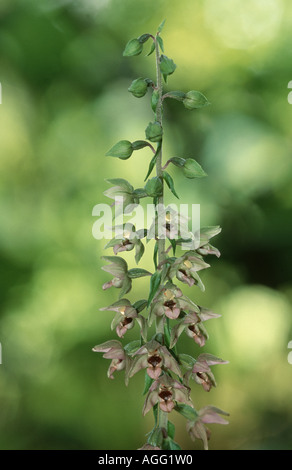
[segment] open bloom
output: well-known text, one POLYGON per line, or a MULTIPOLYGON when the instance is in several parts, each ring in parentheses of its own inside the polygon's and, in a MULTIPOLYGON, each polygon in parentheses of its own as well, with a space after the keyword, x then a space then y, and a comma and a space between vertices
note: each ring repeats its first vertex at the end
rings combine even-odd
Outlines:
POLYGON ((218 364, 228 364, 229 362, 223 360, 208 353, 204 353, 199 356, 196 362, 190 370, 186 372, 184 378, 187 385, 191 376, 194 379, 196 383, 201 384, 205 391, 209 392, 213 386, 216 387, 216 383, 215 378, 210 368, 210 366, 218 364))
POLYGON ((113 206, 116 206, 115 210, 117 215, 121 214, 122 212, 131 211, 134 206, 135 202, 134 188, 128 181, 121 178, 115 178, 113 179, 108 179, 107 182, 115 185, 104 192, 104 195, 114 200, 113 206), (128 206, 128 210, 126 209, 128 206))
POLYGON ((224 425, 229 424, 228 421, 221 417, 220 415, 228 416, 229 414, 213 406, 207 406, 198 411, 198 417, 196 421, 187 421, 187 431, 194 442, 196 438, 197 439, 201 439, 203 442, 205 450, 208 450, 208 440, 210 439, 211 433, 209 429, 204 425, 207 424, 215 423, 224 425))
POLYGON ((111 287, 121 288, 120 297, 127 293, 131 290, 132 285, 132 281, 128 275, 128 268, 127 264, 125 260, 119 257, 108 256, 104 256, 102 258, 112 263, 109 265, 103 266, 102 269, 107 272, 111 273, 115 277, 111 281, 107 282, 101 287, 105 290, 111 287))
POLYGON ((122 225, 116 226, 114 227, 115 231, 115 236, 104 248, 108 248, 112 247, 115 255, 121 252, 133 250, 135 247, 135 258, 137 264, 144 253, 145 249, 141 239, 145 237, 148 230, 142 229, 136 231, 134 225, 130 223, 127 223, 122 225))
POLYGON ((146 368, 148 374, 151 379, 157 380, 162 372, 162 368, 168 369, 176 374, 181 377, 181 372, 178 364, 167 348, 156 341, 152 340, 146 344, 136 351, 134 355, 135 357, 129 372, 129 377, 131 377, 135 374, 140 370, 146 368))
POLYGON ((204 256, 205 255, 211 254, 217 256, 219 259, 220 255, 220 251, 209 243, 209 240, 221 232, 221 227, 219 226, 215 226, 213 227, 204 227, 200 229, 200 241, 199 246, 196 250, 199 254, 204 256))
POLYGON ((198 307, 191 300, 184 296, 181 290, 176 286, 169 281, 165 286, 161 288, 155 296, 151 305, 151 309, 149 319, 149 323, 151 324, 155 316, 160 317, 164 315, 171 319, 177 319, 179 316, 182 310, 191 309, 199 312, 198 307))
POLYGON ((203 290, 205 289, 200 278, 197 272, 203 269, 210 267, 210 265, 204 262, 202 258, 194 251, 190 251, 186 253, 186 254, 179 258, 177 258, 171 266, 168 274, 171 280, 175 276, 182 282, 190 286, 197 285, 203 290))
POLYGON ((117 312, 112 322, 111 327, 112 330, 115 329, 117 334, 120 338, 123 338, 126 332, 134 327, 135 321, 136 319, 141 329, 141 334, 144 340, 146 340, 147 328, 147 324, 145 318, 141 316, 128 299, 124 299, 124 298, 107 307, 102 308, 99 310, 103 311, 107 310, 117 312))
POLYGON ((202 307, 198 307, 200 313, 192 312, 186 315, 183 320, 172 328, 171 337, 171 342, 170 346, 171 348, 175 345, 183 331, 197 343, 201 347, 205 345, 206 339, 208 339, 208 335, 207 331, 203 325, 203 322, 213 318, 217 318, 221 316, 221 315, 214 313, 209 310, 202 307))
POLYGON ((189 391, 187 387, 167 375, 163 375, 153 383, 150 388, 145 401, 143 409, 143 416, 158 402, 161 410, 167 412, 171 412, 175 405, 175 402, 179 402, 184 403, 190 406, 193 406, 191 401, 189 397, 189 391))
POLYGON ((125 369, 129 364, 129 359, 126 355, 122 345, 119 341, 115 340, 111 340, 96 346, 92 349, 95 352, 104 352, 103 358, 111 359, 111 361, 107 374, 110 379, 114 379, 113 375, 115 371, 119 371, 125 369))

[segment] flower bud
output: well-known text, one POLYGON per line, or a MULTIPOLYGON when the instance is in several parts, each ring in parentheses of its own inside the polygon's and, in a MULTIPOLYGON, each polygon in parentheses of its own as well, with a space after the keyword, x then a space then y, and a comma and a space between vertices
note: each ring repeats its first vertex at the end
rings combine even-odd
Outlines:
POLYGON ((153 197, 161 195, 163 187, 161 180, 157 177, 154 177, 149 180, 148 181, 145 186, 145 190, 148 196, 153 197))
POLYGON ((129 158, 132 154, 133 150, 132 143, 126 140, 121 140, 110 149, 106 154, 106 156, 110 156, 119 158, 125 160, 129 158))
POLYGON ((197 91, 192 90, 187 93, 185 98, 183 101, 184 106, 188 109, 193 110, 191 109, 196 109, 204 107, 210 104, 206 97, 201 93, 197 91))
POLYGON ((139 78, 135 80, 134 80, 128 89, 128 91, 132 93, 135 97, 140 98, 144 96, 146 94, 148 85, 147 84, 144 78, 139 78))
POLYGON ((191 179, 194 178, 198 178, 207 176, 207 175, 198 162, 197 162, 193 159, 190 158, 185 161, 183 168, 183 172, 186 177, 191 179))
POLYGON ((162 128, 159 122, 150 123, 152 122, 150 122, 145 131, 146 137, 146 139, 150 140, 152 142, 160 142, 162 139, 162 128))
POLYGON ((127 43, 123 53, 123 56, 134 56, 138 55, 142 52, 143 46, 143 45, 137 38, 131 40, 127 43))

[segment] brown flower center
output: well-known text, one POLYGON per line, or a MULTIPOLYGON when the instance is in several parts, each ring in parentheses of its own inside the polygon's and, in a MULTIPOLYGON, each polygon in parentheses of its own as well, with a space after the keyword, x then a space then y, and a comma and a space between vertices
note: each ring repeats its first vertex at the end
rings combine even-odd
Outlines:
POLYGON ((162 389, 160 393, 159 392, 159 397, 165 402, 170 401, 172 398, 172 392, 168 391, 170 390, 162 389))
POLYGON ((169 300, 169 301, 164 302, 164 306, 165 306, 171 309, 175 307, 176 305, 176 304, 173 300, 169 300))
POLYGON ((147 362, 154 368, 161 363, 162 359, 161 357, 157 355, 152 355, 154 356, 149 357, 147 362))

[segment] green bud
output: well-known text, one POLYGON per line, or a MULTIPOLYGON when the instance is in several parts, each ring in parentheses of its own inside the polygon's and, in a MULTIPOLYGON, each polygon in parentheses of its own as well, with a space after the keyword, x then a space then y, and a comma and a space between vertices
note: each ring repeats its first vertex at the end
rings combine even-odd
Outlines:
POLYGON ((207 175, 198 162, 197 162, 193 159, 186 159, 186 160, 183 167, 183 172, 186 177, 191 179, 194 178, 198 178, 207 176, 207 175))
POLYGON ((173 60, 164 55, 161 55, 160 63, 160 67, 161 73, 165 76, 170 75, 174 72, 176 68, 176 64, 173 61, 173 60))
POLYGON ((153 177, 146 183, 145 188, 144 188, 148 196, 153 197, 158 196, 162 194, 163 186, 163 185, 159 177, 153 177))
POLYGON ((132 93, 135 97, 140 98, 144 96, 147 92, 147 88, 148 86, 144 78, 139 78, 133 81, 128 89, 128 91, 132 93))
POLYGON ((137 39, 132 39, 127 43, 123 53, 123 56, 134 56, 138 55, 142 52, 143 48, 143 44, 137 39))
POLYGON ((119 158, 123 160, 127 159, 132 155, 133 149, 131 142, 130 142, 126 140, 121 140, 110 149, 106 154, 106 156, 110 156, 119 158))
POLYGON ((202 108, 209 105, 210 104, 206 97, 201 93, 197 91, 192 90, 187 93, 185 98, 183 101, 183 103, 186 108, 191 110, 194 109, 202 108))
POLYGON ((150 123, 152 122, 150 122, 145 131, 146 137, 146 139, 150 140, 152 142, 160 142, 162 139, 162 128, 159 122, 150 123))

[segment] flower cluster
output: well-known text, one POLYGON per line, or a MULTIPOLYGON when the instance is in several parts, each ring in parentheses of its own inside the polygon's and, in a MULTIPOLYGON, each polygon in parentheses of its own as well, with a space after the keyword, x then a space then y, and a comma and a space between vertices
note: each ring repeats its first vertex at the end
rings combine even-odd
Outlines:
POLYGON ((174 196, 178 198, 173 179, 165 169, 171 164, 181 169, 185 177, 189 179, 206 177, 206 173, 193 158, 172 157, 162 167, 162 147, 164 135, 162 123, 163 100, 170 98, 181 101, 188 110, 203 108, 209 104, 207 98, 200 92, 193 90, 188 92, 174 91, 163 94, 162 79, 166 82, 176 68, 176 64, 164 54, 164 46, 161 34, 164 22, 159 27, 156 36, 147 33, 129 41, 124 51, 124 56, 140 55, 146 42, 152 43, 148 56, 155 52, 157 72, 157 84, 148 78, 138 77, 127 89, 136 98, 142 98, 151 90, 151 105, 155 118, 147 126, 145 132, 146 140, 121 140, 110 149, 107 156, 127 161, 135 151, 147 147, 152 153, 147 174, 144 180, 146 186, 136 189, 125 179, 117 178, 107 180, 113 186, 103 194, 114 200, 116 214, 127 213, 138 204, 141 198, 149 198, 156 209, 151 229, 137 228, 132 223, 114 226, 116 235, 104 248, 113 250, 113 254, 102 258, 109 263, 101 268, 113 277, 103 284, 104 291, 114 287, 119 290, 118 300, 99 310, 115 312, 110 326, 121 340, 138 325, 139 337, 124 345, 118 340, 111 340, 94 347, 93 351, 103 353, 103 358, 111 360, 107 375, 112 380, 116 372, 124 371, 126 386, 133 376, 143 370, 145 375, 143 416, 153 409, 154 426, 141 450, 156 449, 176 450, 181 448, 174 440, 175 427, 168 419, 170 413, 176 412, 187 419, 186 428, 192 439, 200 439, 207 450, 210 432, 206 425, 211 423, 228 424, 222 416, 228 413, 212 406, 207 406, 197 411, 194 405, 190 386, 193 381, 207 392, 217 385, 211 367, 228 362, 205 352, 196 355, 196 348, 203 348, 209 336, 204 323, 221 316, 197 304, 183 293, 183 288, 199 287, 203 292, 205 288, 200 277, 202 271, 210 267, 204 257, 211 255, 220 256, 219 250, 210 244, 210 240, 221 232, 220 227, 202 227, 198 233, 192 233, 188 227, 188 220, 170 207, 164 208, 164 182, 174 196), (145 252, 145 244, 142 240, 146 237, 154 241, 153 255, 154 273, 138 267, 130 269, 122 256, 135 249, 135 262, 139 263, 145 252), (128 297, 135 279, 150 276, 150 288, 145 298, 133 301, 128 297), (194 356, 179 352, 181 334, 194 345, 194 356), (156 166, 156 176, 150 178, 152 171, 156 166), (181 251, 176 257, 177 250, 181 251))

